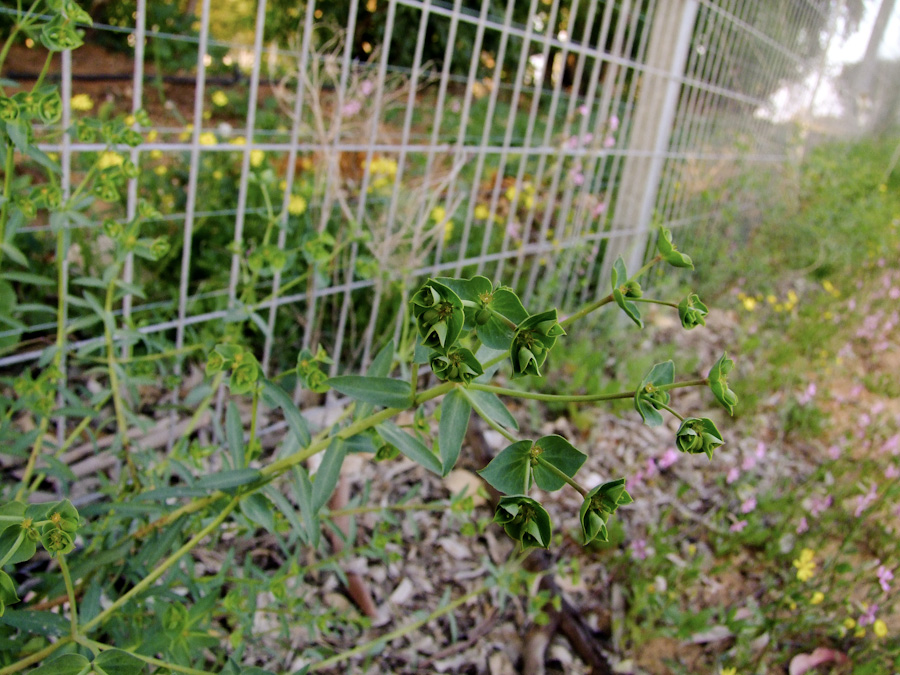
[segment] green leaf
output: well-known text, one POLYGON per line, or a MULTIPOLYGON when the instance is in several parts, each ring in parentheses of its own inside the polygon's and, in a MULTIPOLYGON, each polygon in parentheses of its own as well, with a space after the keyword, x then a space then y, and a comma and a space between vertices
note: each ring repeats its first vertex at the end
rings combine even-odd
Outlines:
POLYGON ((257 492, 247 496, 241 502, 239 507, 242 513, 252 522, 258 525, 270 533, 275 533, 275 524, 273 512, 273 506, 267 497, 257 492))
POLYGON ((495 514, 494 521, 501 524, 507 534, 514 539, 521 542, 523 549, 534 547, 548 548, 550 542, 552 529, 549 515, 538 501, 523 495, 513 495, 500 498, 495 514))
POLYGON ((253 483, 261 479, 262 475, 259 470, 246 468, 225 471, 201 477, 197 481, 193 487, 201 488, 209 490, 215 490, 228 491, 238 487, 253 483))
POLYGON ((624 261, 620 254, 617 258, 611 271, 612 293, 614 299, 617 305, 641 328, 643 328, 643 324, 639 310, 635 304, 627 299, 623 289, 628 279, 624 261))
MULTIPOLYGON (((8 610, 0 619, 0 624, 9 626, 20 630, 26 633, 36 634, 44 637, 65 635, 69 633, 71 627, 69 619, 57 613, 48 611, 14 610, 8 610)), ((57 671, 50 670, 43 672, 56 675, 57 671)))
POLYGON ((314 482, 312 484, 312 508, 314 513, 318 513, 327 502, 334 491, 340 476, 340 472, 346 453, 346 446, 340 438, 334 438, 329 445, 325 452, 321 463, 316 473, 314 482))
POLYGON ((262 393, 267 405, 280 408, 291 431, 297 440, 300 447, 305 448, 311 443, 311 436, 306 419, 302 414, 289 395, 278 385, 271 381, 266 379, 263 383, 262 393))
POLYGON ((78 675, 87 672, 91 664, 88 659, 79 654, 65 654, 31 671, 28 675, 78 675))
POLYGON ((460 453, 472 411, 471 404, 459 390, 455 389, 444 398, 441 407, 438 442, 442 465, 442 475, 446 476, 455 465, 460 453))
POLYGON ((337 391, 359 401, 381 406, 395 408, 409 408, 412 404, 412 395, 409 382, 389 378, 347 375, 331 378, 325 382, 337 391))
POLYGON ((145 663, 133 655, 125 651, 117 649, 112 649, 101 652, 94 660, 94 665, 100 668, 109 675, 137 675, 144 672, 145 668, 145 663))
POLYGON ((484 419, 491 421, 507 429, 517 431, 519 430, 518 423, 500 399, 494 393, 475 390, 460 389, 460 390, 472 405, 476 413, 484 419))
POLYGON ((6 528, 0 535, 0 558, 5 557, 15 546, 15 551, 5 563, 14 565, 31 559, 34 555, 36 551, 36 543, 26 534, 20 540, 19 536, 24 530, 19 526, 6 528))
POLYGON ((734 407, 738 401, 737 395, 728 387, 727 376, 734 366, 734 361, 727 358, 727 354, 724 353, 711 369, 708 375, 709 387, 720 404, 728 410, 729 414, 733 415, 734 411, 734 407))
MULTIPOLYGON (((550 464, 572 479, 588 457, 573 446, 563 437, 556 435, 550 435, 541 438, 534 443, 535 450, 540 449, 539 459, 550 464)), ((533 466, 534 481, 542 490, 553 491, 560 489, 566 484, 564 480, 549 470, 539 462, 533 466)))
POLYGON ((4 253, 4 255, 23 267, 28 267, 29 265, 27 257, 16 247, 12 244, 8 242, 0 242, 0 248, 4 253))
POLYGON ((20 599, 17 594, 15 585, 11 578, 7 573, 0 570, 0 618, 4 614, 7 606, 19 602, 20 599))
POLYGON ((386 377, 390 374, 395 352, 395 346, 392 339, 378 352, 367 370, 367 375, 371 377, 386 377))
POLYGON ((2 276, 3 279, 39 286, 56 286, 57 281, 48 277, 26 272, 16 271, 7 271, 2 276))
POLYGON ((438 475, 442 475, 442 463, 433 452, 418 440, 402 430, 391 422, 385 422, 376 426, 376 430, 385 442, 395 446, 407 457, 420 464, 430 471, 438 475))
POLYGON ((515 495, 527 493, 529 487, 531 470, 531 452, 533 444, 531 440, 523 440, 509 445, 503 450, 485 467, 478 472, 490 485, 502 493, 515 495))
POLYGON ((492 313, 488 321, 477 328, 478 336, 483 344, 494 349, 509 350, 516 331, 503 318, 518 326, 530 316, 516 294, 510 289, 501 287, 494 291, 488 307, 492 313))
MULTIPOLYGON (((18 525, 20 520, 24 517, 26 507, 24 503, 15 501, 0 506, 0 516, 9 517, 13 517, 19 519, 18 521, 14 520, 10 520, 0 519, 0 532, 14 525, 18 525)), ((0 551, 0 555, 2 555, 2 551, 0 551)))
POLYGON ((226 412, 226 438, 233 463, 234 468, 243 468, 245 464, 245 454, 243 428, 240 417, 240 413, 236 405, 233 401, 229 401, 226 412))
POLYGON ((307 538, 314 550, 318 547, 321 530, 318 517, 313 507, 312 484, 305 469, 301 467, 294 466, 294 474, 296 478, 295 488, 295 492, 304 524, 304 528, 307 534, 307 538))

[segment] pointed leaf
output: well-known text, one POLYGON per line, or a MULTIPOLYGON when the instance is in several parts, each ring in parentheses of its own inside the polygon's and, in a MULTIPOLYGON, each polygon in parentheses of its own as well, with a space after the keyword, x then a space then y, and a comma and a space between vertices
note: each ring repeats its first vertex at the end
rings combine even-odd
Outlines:
POLYGON ((267 404, 280 408, 291 431, 301 448, 307 447, 311 441, 310 431, 306 420, 289 395, 277 384, 267 379, 263 381, 262 395, 267 404))
POLYGON ((215 490, 228 491, 238 487, 258 481, 263 476, 258 469, 242 468, 204 476, 197 480, 193 487, 215 490))
POLYGON ((494 422, 508 429, 517 431, 519 427, 517 422, 510 412, 498 397, 494 393, 475 390, 461 389, 461 391, 472 405, 476 412, 483 418, 494 422))
POLYGON ((527 493, 529 486, 531 470, 531 451, 533 443, 529 440, 523 440, 509 445, 503 450, 484 468, 478 472, 491 486, 503 493, 510 495, 527 493))
POLYGON ((245 465, 245 453, 243 431, 243 427, 240 417, 240 413, 234 401, 229 401, 226 412, 226 422, 225 426, 226 438, 234 468, 243 468, 245 465))
POLYGON ((385 422, 376 426, 376 430, 385 442, 395 446, 407 457, 420 464, 437 475, 442 475, 442 463, 433 452, 418 440, 402 430, 391 422, 385 422))
POLYGON ((395 353, 395 346, 392 339, 378 352, 367 370, 367 375, 371 377, 387 377, 390 373, 395 353))
POLYGON ((275 524, 273 512, 273 506, 270 500, 263 495, 257 492, 246 497, 242 500, 239 507, 242 513, 252 522, 261 527, 270 533, 275 533, 275 524))
POLYGON ((459 390, 455 389, 446 396, 441 405, 441 417, 439 427, 438 443, 442 462, 442 475, 446 476, 456 463, 459 456, 471 414, 471 405, 465 397, 459 390))
POLYGON ((412 396, 409 382, 389 378, 347 375, 331 378, 325 382, 337 391, 359 401, 386 407, 401 408, 409 408, 412 404, 412 396))
POLYGON ((77 654, 65 654, 31 671, 29 675, 79 675, 89 669, 91 664, 84 656, 77 654))
POLYGON ((130 653, 117 649, 112 649, 99 653, 94 660, 94 664, 103 670, 108 675, 138 675, 145 671, 145 663, 130 653))
POLYGON ((294 466, 294 472, 296 479, 296 486, 295 491, 308 540, 315 550, 318 546, 321 530, 318 517, 313 508, 312 493, 312 484, 305 469, 301 467, 294 466))
POLYGON ((318 513, 327 502, 333 493, 338 481, 342 464, 346 455, 346 446, 340 438, 334 438, 325 452, 321 463, 316 473, 314 482, 312 484, 312 507, 314 513, 318 513))
MULTIPOLYGON (((556 435, 544 436, 534 443, 535 447, 541 449, 540 460, 545 461, 561 471, 570 478, 574 476, 586 460, 587 456, 573 446, 563 437, 556 435)), ((535 481, 540 488, 547 491, 554 491, 560 489, 566 484, 564 480, 543 466, 539 461, 533 468, 535 481)))

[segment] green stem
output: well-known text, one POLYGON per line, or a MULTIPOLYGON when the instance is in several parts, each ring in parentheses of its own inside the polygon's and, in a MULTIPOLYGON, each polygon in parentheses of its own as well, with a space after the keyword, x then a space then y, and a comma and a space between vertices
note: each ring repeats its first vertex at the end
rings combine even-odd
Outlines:
POLYGON ((48 54, 43 67, 40 73, 38 78, 32 86, 32 91, 36 91, 40 86, 49 69, 53 56, 53 52, 48 52, 48 54))
POLYGON ((141 593, 148 588, 181 558, 189 552, 207 536, 214 531, 225 521, 228 516, 239 504, 240 497, 234 497, 219 514, 219 515, 180 548, 166 559, 147 576, 114 602, 107 608, 90 621, 83 625, 84 633, 99 625, 135 596, 141 593))
POLYGON ((564 328, 571 323, 585 316, 599 308, 607 304, 612 303, 614 299, 612 293, 603 298, 588 304, 573 314, 560 321, 559 325, 564 328))
MULTIPOLYGON (((146 663, 160 667, 174 672, 185 673, 189 675, 216 675, 210 671, 207 671, 179 665, 134 652, 125 650, 131 655, 146 663)), ((97 641, 84 638, 78 640, 79 643, 95 651, 106 651, 112 649, 117 649, 116 647, 97 641)))
POLYGON ((10 675, 26 668, 31 665, 41 661, 62 647, 74 641, 71 636, 62 636, 57 641, 10 665, 0 669, 0 675, 10 675))
POLYGON ((415 361, 411 366, 410 384, 411 390, 411 396, 415 398, 417 390, 418 382, 418 378, 419 364, 415 361))
POLYGON ((673 308, 678 309, 678 304, 666 301, 659 300, 646 298, 628 298, 633 302, 638 302, 649 303, 668 306, 673 308))
POLYGON ((256 437, 259 400, 261 386, 257 382, 257 386, 253 389, 250 429, 249 437, 247 447, 251 452, 247 454, 247 461, 249 462, 254 442, 256 437))
POLYGON ((653 401, 652 405, 658 408, 661 408, 667 411, 676 417, 682 422, 686 419, 683 416, 669 406, 661 402, 657 401, 653 401))
MULTIPOLYGON (((0 53, 0 69, 1 71, 10 49, 18 32, 29 23, 28 19, 42 0, 36 0, 25 13, 21 21, 14 23, 13 27, 0 53)), ((0 94, 4 94, 2 87, 0 87, 0 94)))
POLYGON ((708 385, 709 382, 707 378, 698 379, 671 383, 672 384, 655 385, 657 390, 664 391, 680 388, 695 386, 703 386, 708 385))
MULTIPOLYGON (((103 317, 104 333, 106 348, 107 368, 109 372, 110 383, 118 432, 121 437, 124 456, 135 485, 140 485, 138 474, 129 453, 129 442, 127 422, 125 416, 125 408, 120 389, 120 383, 116 367, 117 363, 114 346, 112 320, 112 309, 115 292, 115 285, 114 280, 108 284, 104 307, 105 312, 107 316, 103 317)), ((118 269, 113 278, 118 275, 118 269)))
MULTIPOLYGON (((0 244, 5 243, 5 232, 8 219, 9 208, 11 196, 11 183, 14 166, 14 145, 10 139, 7 143, 5 162, 5 171, 3 187, 3 195, 6 199, 0 208, 0 244)), ((0 269, 2 269, 2 259, 3 253, 2 248, 0 248, 0 269)))
POLYGON ((60 552, 57 557, 65 584, 70 606, 70 615, 71 635, 73 639, 77 639, 78 635, 78 616, 76 600, 74 588, 68 566, 65 560, 64 554, 60 552))
POLYGON ((20 485, 14 500, 19 501, 24 498, 28 484, 34 471, 37 458, 42 453, 43 440, 46 433, 49 422, 49 417, 42 417, 39 425, 37 438, 30 454, 22 477, 20 481, 20 485))
POLYGON ((316 671, 323 670, 354 657, 366 653, 379 644, 387 643, 411 633, 427 623, 453 611, 488 590, 488 586, 483 584, 470 592, 434 611, 426 617, 410 623, 375 639, 312 665, 310 671, 316 671))
POLYGON ((579 492, 584 497, 588 495, 588 490, 579 484, 557 467, 549 462, 540 455, 536 457, 538 463, 550 472, 565 482, 579 492))
MULTIPOLYGON (((3 557, 0 561, 0 569, 10 560, 18 549, 24 539, 25 535, 25 528, 21 529, 19 534, 9 551, 3 557)), ((21 518, 17 519, 21 522, 21 518)))
POLYGON ((544 394, 536 392, 522 391, 473 382, 468 385, 470 389, 488 392, 500 395, 551 402, 587 402, 634 398, 635 391, 608 394, 576 395, 564 395, 544 394))
POLYGON ((631 280, 633 280, 642 275, 663 259, 661 255, 657 254, 656 256, 649 261, 634 274, 632 275, 631 280))

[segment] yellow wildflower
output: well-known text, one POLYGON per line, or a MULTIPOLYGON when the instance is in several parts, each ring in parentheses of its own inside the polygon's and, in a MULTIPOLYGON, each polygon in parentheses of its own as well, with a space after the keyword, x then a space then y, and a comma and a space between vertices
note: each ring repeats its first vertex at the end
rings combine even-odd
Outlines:
POLYGON ((474 215, 475 219, 480 220, 486 220, 490 215, 488 206, 484 204, 478 204, 474 210, 474 215))
POLYGON ((444 239, 445 243, 449 241, 453 235, 454 229, 454 224, 452 220, 448 220, 444 227, 444 239))
POLYGON ((522 201, 524 207, 529 210, 533 207, 534 203, 534 196, 531 194, 525 194, 522 201))
POLYGON ((865 637, 866 632, 866 628, 860 627, 854 632, 854 637, 861 638, 865 637))
POLYGON ((877 637, 882 638, 886 636, 888 632, 888 629, 884 621, 878 618, 873 625, 873 631, 877 637))
POLYGON ((168 169, 165 165, 159 165, 154 169, 154 173, 159 176, 163 176, 167 173, 168 169))
POLYGON ((246 144, 246 139, 242 136, 238 136, 232 139, 231 138, 230 144, 237 146, 242 146, 246 144))
POLYGON ((214 180, 220 180, 222 179, 224 175, 222 171, 220 170, 215 170, 212 175, 213 175, 214 180))
POLYGON ((307 201, 302 195, 291 195, 288 206, 288 214, 297 216, 302 215, 307 210, 307 201))
POLYGON ((853 618, 849 617, 847 617, 843 622, 844 629, 845 628, 849 630, 852 629, 856 626, 856 622, 853 618))
POLYGON ((754 311, 756 306, 757 302, 753 297, 743 297, 742 301, 744 308, 748 311, 754 311))
POLYGON ((724 668, 720 671, 720 675, 737 675, 737 671, 735 667, 730 667, 728 668, 724 668))
POLYGON ((825 597, 823 592, 817 590, 812 596, 810 600, 810 604, 815 605, 821 604, 824 600, 825 597))
POLYGON ((226 94, 220 90, 213 93, 211 99, 214 105, 218 107, 222 107, 228 104, 228 98, 226 94))
POLYGON ((96 167, 100 170, 122 165, 124 161, 123 157, 117 153, 109 151, 101 153, 96 167))
POLYGON ((787 294, 787 298, 789 303, 791 304, 795 304, 797 303, 799 299, 795 291, 793 290, 789 290, 787 294))
POLYGON ((885 183, 881 183, 878 187, 879 192, 884 193, 887 191, 887 186, 885 183))
POLYGON ((152 142, 156 140, 158 137, 158 131, 156 130, 150 130, 147 134, 146 139, 148 142, 152 142))
POLYGON ((250 155, 250 163, 253 168, 257 168, 261 166, 264 160, 264 155, 265 153, 261 150, 255 149, 257 150, 251 150, 250 155))
POLYGON ((179 135, 179 140, 183 142, 188 140, 190 138, 193 131, 193 124, 187 124, 184 130, 179 135))
POLYGON ((816 565, 814 558, 815 553, 813 549, 805 548, 801 552, 799 558, 793 561, 793 565, 797 568, 797 578, 801 581, 806 581, 814 576, 816 565))
POLYGON ((158 159, 162 158, 163 154, 161 150, 155 149, 157 150, 151 150, 149 154, 151 159, 158 159))
POLYGON ((768 304, 772 305, 776 304, 778 300, 776 296, 772 294, 770 294, 766 296, 766 300, 768 304))
POLYGON ((127 126, 132 126, 135 122, 135 118, 133 115, 130 115, 126 116, 124 121, 127 126))
POLYGON ((215 134, 211 132, 205 132, 201 133, 198 140, 201 145, 207 145, 205 146, 215 145, 217 141, 215 134))
POLYGON ((446 217, 446 211, 444 207, 439 205, 433 208, 430 214, 431 219, 435 221, 436 223, 440 223, 444 221, 446 217))
POLYGON ((90 111, 94 105, 93 101, 88 94, 77 94, 71 98, 71 106, 73 110, 80 111, 90 111))
POLYGON ((505 194, 507 200, 511 202, 515 199, 517 192, 515 186, 510 186, 507 190, 505 194))

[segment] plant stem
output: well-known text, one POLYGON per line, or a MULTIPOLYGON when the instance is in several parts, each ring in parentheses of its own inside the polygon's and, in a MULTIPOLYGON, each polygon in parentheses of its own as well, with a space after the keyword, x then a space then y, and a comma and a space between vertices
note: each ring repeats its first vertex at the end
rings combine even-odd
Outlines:
POLYGON ((657 390, 665 391, 673 389, 695 386, 703 386, 708 385, 709 381, 705 378, 700 379, 690 380, 661 385, 656 385, 657 390))
POLYGON ((23 475, 20 482, 20 487, 16 493, 15 500, 20 501, 25 495, 28 483, 34 470, 37 458, 42 453, 43 440, 49 424, 49 417, 42 417, 39 425, 37 438, 27 461, 23 475))
POLYGON ((31 665, 39 662, 57 650, 61 647, 74 641, 71 636, 62 636, 57 641, 10 665, 0 669, 0 675, 9 675, 18 672, 31 665))
POLYGON ((48 54, 43 67, 40 73, 38 78, 32 86, 32 91, 36 91, 40 86, 49 69, 53 56, 53 52, 48 52, 48 54))
POLYGON ((609 294, 603 298, 588 304, 573 314, 560 321, 559 320, 559 325, 564 328, 571 323, 586 316, 590 313, 603 306, 614 301, 613 295, 609 294))
MULTIPOLYGON (((171 671, 183 673, 190 675, 216 675, 210 671, 201 670, 168 662, 128 650, 123 650, 146 663, 164 668, 171 671)), ((106 651, 112 649, 119 649, 113 646, 93 640, 82 638, 77 641, 81 644, 95 651, 106 651)))
POLYGON ((628 298, 633 302, 638 302, 649 303, 667 306, 672 307, 678 310, 678 304, 671 302, 653 299, 645 298, 628 298))
POLYGON ((662 261, 662 256, 659 253, 635 273, 632 275, 631 280, 633 280, 642 275, 650 269, 657 263, 662 261))
POLYGON ((579 492, 584 497, 586 497, 588 493, 587 489, 583 487, 557 467, 550 463, 539 454, 536 459, 539 464, 565 482, 579 492))
POLYGON ((78 629, 78 617, 77 606, 74 588, 68 566, 65 560, 65 555, 60 552, 57 556, 58 561, 65 585, 69 601, 71 633, 72 639, 77 639, 79 634, 78 629))
POLYGON ((166 559, 147 576, 114 602, 102 612, 83 626, 83 631, 86 632, 99 625, 131 599, 148 588, 183 556, 189 552, 207 536, 214 531, 225 521, 228 516, 239 504, 240 497, 234 497, 216 517, 180 548, 166 559))
MULTIPOLYGON (((0 53, 0 70, 1 70, 17 34, 28 22, 29 18, 41 1, 42 0, 36 0, 25 13, 20 22, 15 22, 0 53)), ((2 87, 0 87, 0 94, 4 94, 2 87)))
POLYGON ((434 611, 426 617, 419 619, 375 639, 312 665, 310 671, 316 671, 323 670, 354 657, 366 653, 380 643, 386 643, 409 634, 429 622, 453 611, 470 600, 487 591, 489 586, 483 584, 470 592, 434 611))
POLYGON ((411 388, 411 396, 415 398, 417 390, 418 382, 418 378, 419 364, 415 362, 411 366, 410 386, 411 388))
POLYGON ((676 417, 682 422, 686 419, 671 407, 661 402, 657 401, 653 401, 652 405, 656 407, 661 408, 667 411, 672 414, 676 417))
POLYGON ((536 392, 522 391, 473 382, 468 385, 471 389, 519 398, 553 402, 587 402, 634 398, 635 391, 608 394, 572 395, 564 395, 544 394, 536 392))
MULTIPOLYGON (((254 388, 252 396, 252 403, 250 427, 249 437, 247 447, 252 453, 252 448, 256 437, 260 387, 258 382, 254 388)), ((251 455, 250 454, 246 454, 248 463, 251 455)))

